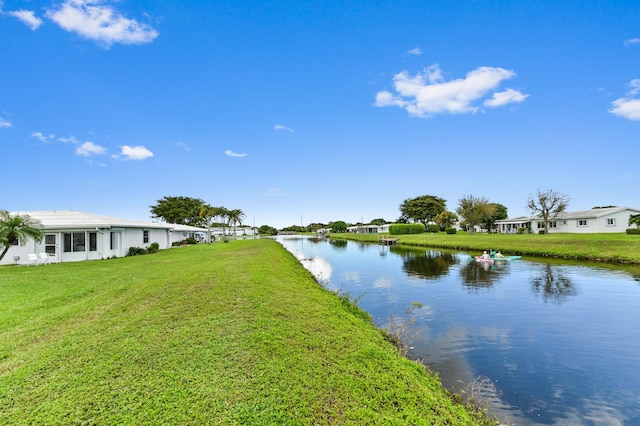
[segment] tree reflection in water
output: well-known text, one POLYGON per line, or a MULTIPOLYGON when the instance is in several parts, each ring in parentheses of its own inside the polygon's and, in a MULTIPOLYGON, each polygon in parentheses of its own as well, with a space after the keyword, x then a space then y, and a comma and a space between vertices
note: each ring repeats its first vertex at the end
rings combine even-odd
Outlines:
POLYGON ((346 250, 347 246, 347 240, 337 239, 329 239, 329 244, 336 249, 343 251, 346 250))
POLYGON ((463 284, 468 288, 474 290, 478 290, 491 287, 501 278, 500 269, 506 267, 506 263, 494 264, 493 265, 485 262, 478 262, 471 260, 465 267, 461 268, 461 273, 463 280, 463 284))
POLYGON ((392 246, 390 250, 401 257, 403 261, 403 270, 407 275, 416 277, 433 279, 447 274, 452 266, 459 263, 459 259, 451 254, 433 250, 424 251, 424 249, 411 249, 402 247, 392 246))
POLYGON ((539 274, 533 276, 531 281, 532 289, 535 294, 542 294, 544 301, 550 301, 556 303, 563 303, 570 296, 576 296, 577 292, 571 281, 567 276, 563 274, 561 269, 557 266, 545 264, 539 274))

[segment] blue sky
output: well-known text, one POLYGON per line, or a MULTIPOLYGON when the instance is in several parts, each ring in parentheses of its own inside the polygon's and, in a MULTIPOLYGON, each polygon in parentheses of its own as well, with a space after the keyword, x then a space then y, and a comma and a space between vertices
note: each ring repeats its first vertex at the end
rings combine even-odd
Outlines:
POLYGON ((526 199, 540 189, 551 189, 570 196, 569 211, 605 205, 640 207, 637 151, 640 132, 640 1, 362 1, 104 1, 70 0, 24 1, 0 0, 0 143, 4 175, 0 207, 12 211, 68 209, 148 221, 150 205, 165 196, 188 196, 245 212, 245 224, 281 227, 316 222, 397 219, 401 201, 428 193, 446 199, 448 210, 455 211, 459 198, 471 194, 506 206, 511 217, 527 214, 526 199))

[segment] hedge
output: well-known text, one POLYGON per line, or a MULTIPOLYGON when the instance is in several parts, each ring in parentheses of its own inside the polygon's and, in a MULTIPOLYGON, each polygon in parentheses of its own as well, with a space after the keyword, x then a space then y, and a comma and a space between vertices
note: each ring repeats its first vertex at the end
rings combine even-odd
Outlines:
POLYGON ((425 226, 419 223, 417 224, 394 224, 389 226, 389 231, 391 235, 415 234, 425 233, 425 226))

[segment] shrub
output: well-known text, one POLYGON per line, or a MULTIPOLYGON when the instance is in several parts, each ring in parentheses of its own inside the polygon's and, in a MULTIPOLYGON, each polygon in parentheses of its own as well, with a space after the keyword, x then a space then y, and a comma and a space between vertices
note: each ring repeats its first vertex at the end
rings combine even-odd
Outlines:
POLYGON ((448 234, 456 234, 457 232, 458 231, 454 228, 446 228, 445 232, 448 234))
POLYGON ((197 240, 194 238, 190 237, 186 239, 186 244, 197 244, 197 240))
POLYGON ((145 248, 137 247, 130 247, 128 251, 127 256, 133 256, 146 254, 146 250, 145 248))
POLYGON ((630 229, 626 229, 626 234, 631 235, 640 235, 640 228, 628 228, 630 229))
POLYGON ((427 228, 427 232, 432 233, 436 233, 440 231, 440 227, 438 225, 434 224, 429 224, 427 228))
POLYGON ((422 224, 394 224, 389 226, 389 233, 392 235, 415 234, 425 233, 425 226, 422 224))
POLYGON ((147 252, 150 253, 155 253, 159 251, 159 243, 155 242, 154 242, 150 244, 151 245, 147 248, 147 252))
POLYGON ((520 234, 522 234, 527 233, 528 229, 529 228, 524 227, 520 227, 517 229, 517 233, 520 234))

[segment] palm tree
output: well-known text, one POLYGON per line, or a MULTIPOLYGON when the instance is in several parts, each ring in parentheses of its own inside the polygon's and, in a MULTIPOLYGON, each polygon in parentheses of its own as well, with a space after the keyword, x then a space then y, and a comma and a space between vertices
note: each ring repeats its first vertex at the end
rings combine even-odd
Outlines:
POLYGON ((228 216, 229 222, 233 224, 234 235, 235 237, 236 231, 236 224, 242 224, 242 220, 246 217, 244 213, 243 213, 241 209, 233 209, 228 211, 228 216))
POLYGON ((203 204, 200 209, 199 213, 199 217, 204 220, 207 226, 207 243, 210 244, 211 242, 211 229, 212 219, 216 216, 217 212, 216 213, 216 208, 210 206, 206 204, 203 204))
POLYGON ((31 237, 38 242, 42 241, 44 234, 41 223, 37 220, 32 218, 28 215, 14 215, 4 210, 0 210, 0 246, 5 246, 1 254, 0 252, 0 262, 11 246, 18 242, 24 246, 26 238, 31 237))
MULTIPOLYGON (((628 225, 630 226, 634 224, 637 226, 635 227, 640 227, 640 214, 636 214, 638 215, 631 215, 629 219, 628 225)), ((1 260, 1 256, 0 258, 1 260)))

